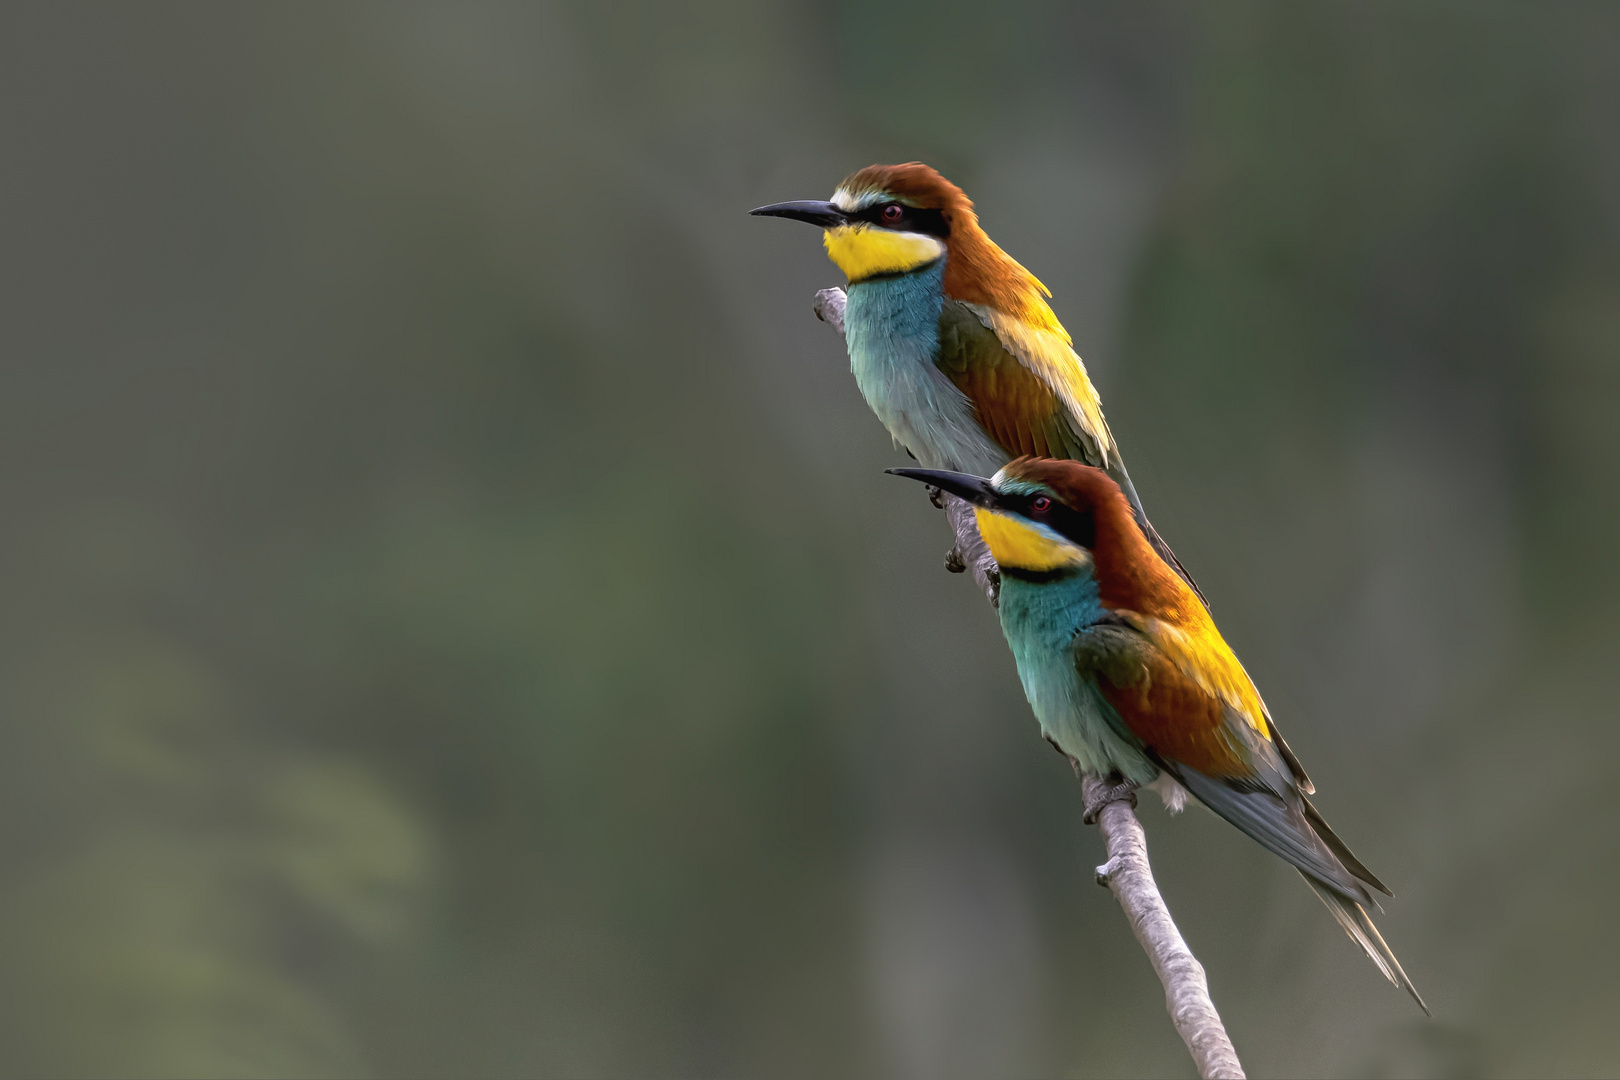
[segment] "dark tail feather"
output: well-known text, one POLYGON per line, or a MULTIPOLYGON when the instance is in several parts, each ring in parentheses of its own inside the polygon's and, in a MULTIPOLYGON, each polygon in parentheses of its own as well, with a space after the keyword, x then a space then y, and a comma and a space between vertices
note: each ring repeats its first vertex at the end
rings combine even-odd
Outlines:
POLYGON ((1364 866, 1332 830, 1309 800, 1301 797, 1306 818, 1312 829, 1352 874, 1363 882, 1387 896, 1393 896, 1391 890, 1386 886, 1364 866))
MULTIPOLYGON (((1303 799, 1296 795, 1287 800, 1265 783, 1242 787, 1203 774, 1194 769, 1164 763, 1166 767, 1195 798, 1269 850, 1314 879, 1354 900, 1370 901, 1371 897, 1352 870, 1340 862, 1333 850, 1304 817, 1303 799)), ((1285 781, 1280 760, 1273 763, 1271 782, 1281 786, 1285 781)))
MULTIPOLYGON (((1307 799, 1294 793, 1286 799, 1265 786, 1241 788, 1195 771, 1160 761, 1197 799, 1272 852, 1294 865, 1341 925, 1395 986, 1405 989, 1425 1012, 1429 1011, 1369 917, 1363 904, 1373 904, 1372 897, 1362 883, 1389 892, 1359 861, 1325 823, 1307 799)), ((1281 783, 1281 760, 1275 762, 1273 780, 1281 783)))
POLYGON ((1321 899, 1348 935, 1363 948, 1369 957, 1395 986, 1406 990, 1427 1016, 1433 1016, 1428 1007, 1405 973, 1399 962, 1361 905, 1345 897, 1302 872, 1302 876, 1321 899))

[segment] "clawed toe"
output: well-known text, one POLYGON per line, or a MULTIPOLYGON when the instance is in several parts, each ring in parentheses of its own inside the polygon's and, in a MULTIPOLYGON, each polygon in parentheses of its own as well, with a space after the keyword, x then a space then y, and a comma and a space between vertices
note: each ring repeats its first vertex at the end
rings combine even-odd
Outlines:
POLYGON ((1083 823, 1088 825, 1096 823, 1099 813, 1110 803, 1117 801, 1128 801, 1133 811, 1137 806, 1136 785, 1114 772, 1104 781, 1104 785, 1087 793, 1084 806, 1083 823))

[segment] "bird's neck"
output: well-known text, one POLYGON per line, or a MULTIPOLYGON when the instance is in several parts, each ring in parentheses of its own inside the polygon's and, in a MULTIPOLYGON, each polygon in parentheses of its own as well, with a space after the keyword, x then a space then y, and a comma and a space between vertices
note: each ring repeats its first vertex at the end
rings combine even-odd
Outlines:
POLYGON ((1021 666, 1049 653, 1071 650, 1075 633, 1106 616, 1098 580, 1087 567, 1034 575, 1003 567, 998 605, 1004 634, 1021 666))
POLYGON ((1111 610, 1129 610, 1190 629, 1200 628, 1210 620, 1204 605, 1186 584, 1164 561, 1145 538, 1123 496, 1118 494, 1116 504, 1099 509, 1094 551, 1102 604, 1111 610))
POLYGON ((943 284, 945 296, 967 303, 983 305, 1035 327, 1063 331, 1045 298, 1051 294, 1038 279, 990 239, 970 213, 963 219, 953 219, 951 234, 947 240, 946 270, 943 284))
POLYGON ((942 306, 943 259, 906 273, 882 275, 851 284, 847 293, 846 336, 854 372, 870 402, 872 395, 863 380, 892 378, 896 372, 919 366, 933 371, 939 343, 939 319, 942 306))

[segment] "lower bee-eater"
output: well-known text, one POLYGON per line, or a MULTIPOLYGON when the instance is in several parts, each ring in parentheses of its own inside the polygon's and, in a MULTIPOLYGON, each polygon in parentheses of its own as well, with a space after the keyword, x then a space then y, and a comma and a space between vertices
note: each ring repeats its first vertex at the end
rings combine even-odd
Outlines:
POLYGON ((1020 454, 1073 459, 1105 469, 1123 491, 1145 536, 1179 575, 1192 582, 1148 520, 1102 412, 1100 401, 1069 335, 1050 307, 1046 286, 988 238, 965 192, 924 163, 864 167, 842 181, 830 201, 793 201, 758 207, 751 214, 790 218, 822 227, 827 254, 848 277, 845 335, 851 367, 861 393, 896 441, 924 467, 990 473, 1020 454))
POLYGON ((889 470, 950 492, 975 506, 979 530, 1002 572, 999 616, 1028 699, 1046 737, 1082 771, 1111 781, 1088 815, 1142 785, 1153 785, 1175 810, 1188 793, 1299 871, 1348 933, 1392 982, 1427 1008, 1367 913, 1372 888, 1389 896, 1389 890, 1349 851, 1306 797, 1315 789, 1279 733, 1256 689, 1199 598, 1160 557, 1136 525, 1130 503, 1108 473, 1074 462, 1020 457, 989 478, 924 468, 889 470))

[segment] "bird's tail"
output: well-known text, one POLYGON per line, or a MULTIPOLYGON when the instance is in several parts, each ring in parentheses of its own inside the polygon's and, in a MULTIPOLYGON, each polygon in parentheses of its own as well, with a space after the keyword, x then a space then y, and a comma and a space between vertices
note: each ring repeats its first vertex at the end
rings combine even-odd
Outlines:
MULTIPOLYGON (((1211 778, 1193 769, 1160 761, 1195 797, 1252 838, 1296 867, 1340 924, 1394 985, 1407 991, 1425 1012, 1429 1010, 1362 906, 1374 903, 1366 885, 1388 892, 1321 819, 1313 806, 1295 791, 1289 799, 1277 793, 1283 777, 1277 772, 1271 785, 1241 787, 1224 780, 1211 778)), ((1280 770, 1284 762, 1276 756, 1273 770, 1280 770)))
POLYGON ((1347 934, 1356 942, 1394 985, 1407 991, 1426 1015, 1433 1015, 1361 904, 1342 895, 1301 871, 1302 876, 1321 899, 1347 934))

